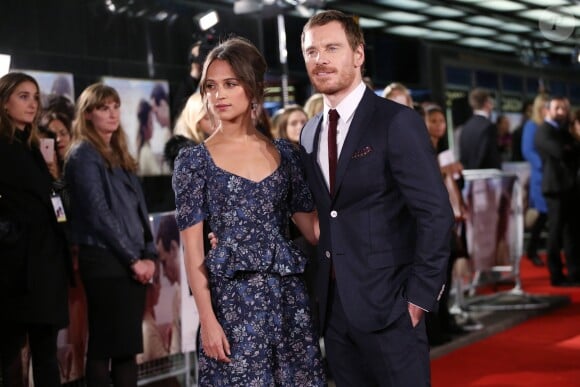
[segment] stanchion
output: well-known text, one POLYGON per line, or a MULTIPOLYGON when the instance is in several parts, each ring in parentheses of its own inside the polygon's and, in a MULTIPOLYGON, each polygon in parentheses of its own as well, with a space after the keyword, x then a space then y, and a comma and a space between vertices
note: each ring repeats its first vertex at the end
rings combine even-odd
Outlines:
POLYGON ((493 169, 489 170, 464 170, 465 184, 463 193, 470 215, 466 223, 468 248, 474 269, 474 274, 470 287, 470 296, 465 302, 464 309, 470 311, 483 311, 537 309, 549 307, 549 303, 540 297, 526 293, 523 289, 520 274, 520 263, 523 251, 524 219, 522 185, 517 174, 493 169), (514 283, 513 289, 486 295, 475 295, 476 289, 484 283, 498 285, 507 280, 514 283))

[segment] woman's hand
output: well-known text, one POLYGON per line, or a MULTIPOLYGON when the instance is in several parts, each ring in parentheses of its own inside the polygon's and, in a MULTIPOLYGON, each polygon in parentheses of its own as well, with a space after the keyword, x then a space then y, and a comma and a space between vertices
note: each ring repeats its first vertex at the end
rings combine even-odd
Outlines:
POLYGON ((214 316, 206 321, 202 321, 200 329, 202 347, 205 354, 212 359, 226 363, 230 363, 231 359, 228 357, 231 355, 229 342, 221 326, 214 316))
POLYGON ((153 276, 155 272, 155 265, 153 261, 149 259, 140 259, 131 265, 131 268, 134 274, 134 279, 143 284, 145 284, 149 282, 153 276))
POLYGON ((60 178, 60 169, 56 160, 54 160, 54 161, 46 163, 49 171, 49 172, 55 181, 56 180, 60 178))

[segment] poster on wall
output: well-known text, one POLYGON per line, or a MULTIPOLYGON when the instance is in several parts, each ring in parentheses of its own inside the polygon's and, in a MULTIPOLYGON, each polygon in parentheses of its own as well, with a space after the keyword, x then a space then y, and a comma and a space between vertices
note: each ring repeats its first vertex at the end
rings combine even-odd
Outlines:
POLYGON ((169 167, 163 156, 165 145, 172 135, 170 118, 169 89, 168 82, 164 80, 154 80, 108 77, 102 77, 102 82, 114 88, 119 94, 121 102, 121 124, 127 136, 127 140, 130 153, 138 160, 138 175, 145 176, 168 175, 170 171, 169 167))
POLYGON ((152 282, 148 285, 143 325, 144 352, 138 355, 138 362, 142 363, 175 354, 194 351, 196 347, 196 338, 199 321, 198 314, 193 298, 190 293, 186 277, 179 231, 173 212, 152 214, 151 221, 154 240, 158 253, 157 270, 152 282))
MULTIPOLYGON (((35 70, 18 70, 14 69, 13 71, 23 72, 33 77, 38 82, 40 90, 41 105, 44 112, 49 111, 59 113, 65 116, 67 122, 61 122, 65 126, 70 126, 74 118, 75 102, 74 77, 72 73, 39 71, 35 70)), ((52 128, 51 119, 47 121, 41 119, 40 124, 52 128)))

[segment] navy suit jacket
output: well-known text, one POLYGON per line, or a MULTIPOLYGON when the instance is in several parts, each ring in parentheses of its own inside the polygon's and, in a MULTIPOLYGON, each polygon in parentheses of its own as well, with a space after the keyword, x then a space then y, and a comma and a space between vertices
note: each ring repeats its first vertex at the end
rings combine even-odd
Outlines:
POLYGON ((317 161, 319 137, 322 119, 320 114, 311 119, 304 127, 301 136, 301 152, 306 176, 319 212, 321 234, 318 247, 320 259, 316 285, 316 298, 318 302, 321 328, 325 326, 331 259, 334 264, 337 289, 349 322, 359 329, 368 332, 385 328, 407 310, 407 301, 427 310, 434 310, 445 280, 453 216, 448 197, 424 123, 419 115, 411 109, 377 96, 367 89, 354 115, 338 161, 336 180, 336 194, 331 198, 321 170, 317 161))
POLYGON ((462 127, 460 137, 460 161, 465 169, 474 169, 501 168, 501 159, 498 148, 497 131, 497 127, 488 119, 479 115, 473 115, 462 127))

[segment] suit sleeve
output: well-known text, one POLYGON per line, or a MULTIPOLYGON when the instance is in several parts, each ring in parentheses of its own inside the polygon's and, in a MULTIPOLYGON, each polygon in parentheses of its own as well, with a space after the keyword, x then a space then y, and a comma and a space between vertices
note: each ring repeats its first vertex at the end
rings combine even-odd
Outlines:
POLYGON ((411 110, 405 109, 395 116, 389 129, 388 145, 389 159, 393 175, 398 185, 406 204, 416 221, 416 245, 411 274, 408 280, 406 291, 408 301, 428 311, 434 310, 445 281, 450 252, 451 230, 454 219, 447 192, 443 183, 433 148, 429 140, 426 128, 420 116, 411 110))

